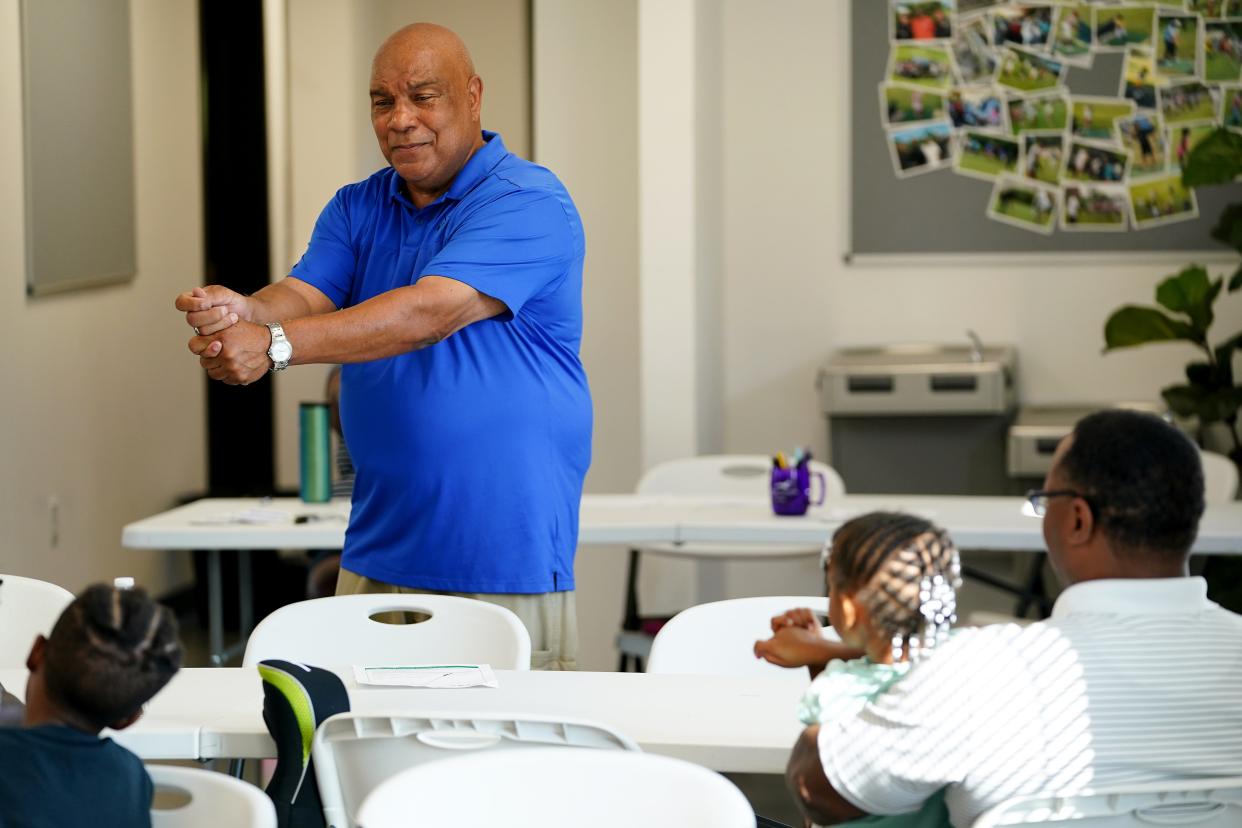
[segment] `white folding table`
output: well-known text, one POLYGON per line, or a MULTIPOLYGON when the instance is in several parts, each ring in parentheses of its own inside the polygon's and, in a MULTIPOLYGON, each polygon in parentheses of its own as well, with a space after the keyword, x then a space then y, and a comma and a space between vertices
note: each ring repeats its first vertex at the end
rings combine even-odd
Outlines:
MULTIPOLYGON (((783 773, 790 750, 802 728, 796 713, 797 700, 810 682, 805 669, 758 677, 744 677, 592 672, 496 671, 499 688, 425 689, 358 687, 349 667, 334 668, 349 690, 352 709, 359 712, 417 714, 431 712, 456 715, 492 713, 542 715, 584 719, 608 725, 636 741, 643 750, 690 761, 721 772, 783 773)), ((185 668, 151 701, 141 719, 127 730, 107 734, 144 759, 273 758, 276 750, 262 719, 263 692, 257 669, 253 668, 185 668)), ((0 670, 0 685, 23 697, 27 671, 15 669, 0 670)))
MULTIPOLYGON (((1021 497, 893 495, 845 495, 800 517, 774 516, 765 498, 615 495, 586 495, 581 502, 579 546, 623 545, 633 547, 656 543, 708 542, 714 544, 821 544, 844 520, 874 510, 912 512, 946 528, 960 549, 1043 552, 1042 522, 1023 513, 1021 497)), ((209 630, 213 662, 223 664, 241 644, 226 649, 223 642, 222 595, 219 551, 241 550, 239 586, 243 614, 249 612, 250 582, 245 550, 280 549, 341 549, 350 508, 346 500, 311 505, 294 498, 270 499, 203 499, 127 525, 122 532, 122 546, 135 549, 200 549, 209 551, 209 630), (275 519, 264 523, 241 522, 258 509, 275 519)), ((1207 507, 1194 548, 1195 554, 1242 554, 1242 505, 1241 501, 1207 507)), ((242 615, 242 639, 250 629, 249 615, 242 615)))

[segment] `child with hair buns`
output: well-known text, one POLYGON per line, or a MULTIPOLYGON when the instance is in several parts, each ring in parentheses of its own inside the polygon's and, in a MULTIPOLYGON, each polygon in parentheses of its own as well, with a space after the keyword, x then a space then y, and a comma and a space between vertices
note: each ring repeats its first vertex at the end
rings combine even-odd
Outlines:
MULTIPOLYGON (((876 512, 860 516, 843 524, 834 534, 826 551, 826 579, 829 596, 829 621, 841 640, 825 639, 819 622, 810 609, 793 609, 772 619, 773 637, 754 643, 755 655, 781 667, 807 667, 813 680, 799 706, 799 716, 805 725, 823 723, 854 714, 896 682, 919 660, 930 656, 936 646, 946 640, 955 617, 955 590, 960 584, 960 558, 947 533, 926 520, 907 514, 876 512)), ((929 800, 920 811, 906 815, 866 817, 859 824, 929 828, 950 825, 942 794, 929 800)))
POLYGON ((106 828, 149 826, 153 785, 140 759, 108 738, 99 738, 104 727, 120 730, 140 719, 143 705, 163 687, 179 669, 182 653, 175 619, 168 609, 150 599, 142 589, 125 589, 99 584, 87 588, 62 613, 48 637, 37 636, 27 660, 29 672, 21 727, 0 728, 0 825, 27 828, 38 826, 106 828))

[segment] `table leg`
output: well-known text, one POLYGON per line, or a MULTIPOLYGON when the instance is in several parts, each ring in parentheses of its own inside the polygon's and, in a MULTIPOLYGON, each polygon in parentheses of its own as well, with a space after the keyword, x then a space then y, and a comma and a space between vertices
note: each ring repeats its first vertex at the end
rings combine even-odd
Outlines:
POLYGON ((254 625, 254 612, 250 550, 240 550, 238 556, 238 586, 240 626, 240 634, 242 643, 246 640, 254 625))
POLYGON ((218 549, 208 550, 208 614, 210 657, 213 666, 221 666, 225 661, 224 648, 222 582, 220 553, 218 549))

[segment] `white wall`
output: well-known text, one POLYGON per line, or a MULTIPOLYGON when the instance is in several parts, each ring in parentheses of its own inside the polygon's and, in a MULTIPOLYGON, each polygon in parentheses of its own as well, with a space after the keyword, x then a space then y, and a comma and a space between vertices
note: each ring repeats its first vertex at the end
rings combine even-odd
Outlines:
POLYGON ((121 550, 120 535, 123 524, 170 507, 175 495, 204 486, 204 391, 201 371, 185 347, 187 328, 171 304, 176 293, 202 283, 202 233, 197 6, 194 0, 134 0, 131 4, 136 175, 137 277, 126 285, 37 298, 25 296, 24 192, 19 0, 0 0, 0 275, 0 467, 0 571, 53 580, 74 591, 96 580, 131 574, 158 595, 188 580, 185 554, 121 550), (59 539, 53 545, 48 501, 59 500, 59 539))

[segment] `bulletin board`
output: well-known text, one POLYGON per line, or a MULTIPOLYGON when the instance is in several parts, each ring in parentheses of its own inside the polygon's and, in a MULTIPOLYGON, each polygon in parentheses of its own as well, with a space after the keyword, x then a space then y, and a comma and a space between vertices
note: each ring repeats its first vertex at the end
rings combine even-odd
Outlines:
MULTIPOLYGON (((897 176, 885 126, 878 84, 890 74, 890 0, 851 0, 851 173, 850 250, 846 259, 861 262, 868 256, 986 254, 991 258, 1008 254, 1075 253, 1115 253, 1119 256, 1139 257, 1155 252, 1201 253, 1207 259, 1219 257, 1223 250, 1208 235, 1230 197, 1236 201, 1238 188, 1212 187, 1197 189, 1198 219, 1127 232, 1038 234, 989 219, 985 213, 994 183, 958 175, 948 168, 904 179, 897 176)), ((1070 67, 1064 81, 1071 96, 1117 96, 1124 54, 1097 54, 1090 68, 1070 67)))

